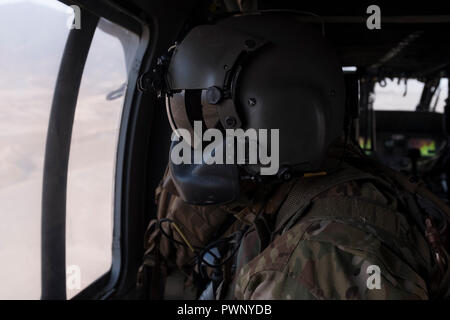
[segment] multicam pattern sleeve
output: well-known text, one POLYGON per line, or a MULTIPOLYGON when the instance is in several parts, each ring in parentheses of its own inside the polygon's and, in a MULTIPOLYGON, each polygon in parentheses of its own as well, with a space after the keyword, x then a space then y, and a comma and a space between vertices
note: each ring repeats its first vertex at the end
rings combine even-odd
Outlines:
MULTIPOLYGON (((234 293, 237 299, 428 299, 428 292, 426 283, 421 275, 426 274, 426 266, 430 263, 426 247, 420 235, 406 223, 402 216, 378 206, 380 201, 371 201, 366 198, 368 190, 375 190, 372 184, 366 183, 358 186, 358 194, 349 194, 348 190, 353 189, 351 185, 337 187, 315 201, 307 215, 286 232, 276 238, 266 249, 238 271, 234 293), (378 266, 380 271, 380 289, 367 285, 369 278, 374 274, 369 266, 378 266)), ((376 199, 375 193, 368 198, 376 199)))
MULTIPOLYGON (((361 232, 347 225, 331 222, 314 222, 308 226, 300 224, 295 227, 272 243, 263 253, 240 270, 235 290, 236 299, 427 299, 427 290, 423 279, 400 260, 380 259, 376 253, 362 251, 347 246, 335 245, 328 242, 314 239, 314 232, 327 232, 331 231, 335 234, 348 235, 361 232), (369 276, 367 270, 370 265, 379 265, 381 279, 379 288, 369 289, 367 283, 369 276)), ((383 253, 382 244, 372 237, 370 246, 380 248, 379 254, 383 253)))

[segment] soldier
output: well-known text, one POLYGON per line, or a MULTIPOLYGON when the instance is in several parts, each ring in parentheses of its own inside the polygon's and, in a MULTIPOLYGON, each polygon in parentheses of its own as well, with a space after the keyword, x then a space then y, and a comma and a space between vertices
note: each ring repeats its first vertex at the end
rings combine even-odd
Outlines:
MULTIPOLYGON (((414 299, 449 298, 450 273, 447 267, 448 257, 445 240, 446 226, 450 216, 448 207, 424 188, 421 182, 386 168, 368 158, 345 134, 345 87, 338 59, 321 31, 310 25, 298 22, 294 13, 259 13, 238 15, 220 20, 214 24, 197 26, 169 53, 163 81, 169 119, 174 130, 182 129, 195 136, 193 121, 201 121, 204 128, 215 128, 225 132, 231 129, 279 129, 279 170, 272 176, 260 175, 264 164, 236 163, 219 164, 195 163, 176 163, 171 159, 165 176, 157 191, 158 219, 150 223, 145 244, 147 249, 138 279, 139 286, 147 289, 151 298, 249 299, 414 299)), ((187 136, 172 142, 171 152, 182 142, 194 149, 199 148, 187 136)), ((215 147, 226 149, 226 142, 215 147)))

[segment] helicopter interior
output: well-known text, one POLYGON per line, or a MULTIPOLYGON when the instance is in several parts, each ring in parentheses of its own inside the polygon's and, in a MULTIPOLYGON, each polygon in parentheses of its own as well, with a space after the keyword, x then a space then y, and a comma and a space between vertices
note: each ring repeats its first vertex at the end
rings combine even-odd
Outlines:
MULTIPOLYGON (((373 13, 367 10, 373 3, 369 1, 310 1, 256 0, 242 1, 240 8, 235 1, 219 0, 126 0, 60 0, 67 5, 75 5, 81 8, 82 26, 80 30, 71 30, 62 57, 54 94, 47 138, 42 201, 42 260, 41 264, 42 284, 41 299, 67 299, 66 277, 65 240, 67 171, 74 114, 83 71, 94 32, 100 18, 113 22, 138 36, 137 49, 127 65, 128 86, 123 86, 124 103, 117 143, 114 173, 112 262, 108 271, 77 294, 73 299, 130 299, 138 297, 136 289, 136 276, 144 251, 144 236, 148 222, 156 216, 155 191, 166 169, 170 144, 171 129, 166 115, 165 102, 153 90, 142 90, 140 76, 153 70, 157 65, 159 58, 194 26, 211 22, 221 17, 246 11, 260 10, 289 13, 297 16, 298 21, 317 25, 336 49, 345 74, 347 86, 347 124, 349 135, 366 153, 391 167, 421 177, 442 200, 449 201, 450 157, 449 147, 450 127, 450 102, 447 81, 450 70, 450 42, 445 38, 450 32, 450 10, 444 6, 412 2, 379 4, 381 18, 379 27, 369 27, 367 22, 373 13), (378 85, 384 86, 391 78, 399 81, 412 80, 422 83, 420 96, 413 105, 391 110, 376 107, 378 85), (438 110, 435 103, 439 94, 442 108, 438 110)), ((125 40, 122 44, 126 53, 128 44, 125 40)))

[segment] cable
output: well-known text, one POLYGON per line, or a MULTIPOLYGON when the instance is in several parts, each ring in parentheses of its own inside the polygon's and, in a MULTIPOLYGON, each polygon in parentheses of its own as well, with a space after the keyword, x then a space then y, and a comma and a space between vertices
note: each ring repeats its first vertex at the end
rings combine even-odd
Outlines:
POLYGON ((245 232, 243 230, 239 230, 230 236, 226 238, 217 240, 206 246, 200 254, 201 259, 204 264, 214 269, 219 268, 225 264, 232 258, 234 257, 240 247, 240 244, 243 236, 245 232), (235 248, 232 251, 223 261, 217 264, 211 264, 203 258, 206 253, 212 253, 210 250, 216 247, 217 247, 218 244, 223 243, 227 243, 232 244, 233 240, 236 235, 238 235, 238 237, 236 241, 234 241, 236 244, 235 248))
POLYGON ((178 227, 173 220, 166 218, 163 219, 160 219, 158 223, 159 224, 159 228, 164 236, 174 243, 190 249, 195 253, 194 247, 197 250, 202 248, 191 246, 184 235, 178 227), (172 226, 176 226, 175 229, 180 235, 183 240, 187 242, 186 243, 179 241, 175 239, 171 236, 167 234, 162 226, 163 222, 164 223, 167 222, 172 226))
POLYGON ((183 240, 191 251, 191 252, 195 252, 193 248, 190 243, 189 243, 187 239, 179 228, 176 224, 177 223, 173 222, 171 224, 182 238, 183 240))
POLYGON ((166 218, 159 220, 159 227, 163 235, 172 242, 186 248, 189 248, 195 255, 198 260, 199 268, 199 272, 201 272, 201 263, 203 263, 209 267, 216 269, 219 268, 228 262, 237 252, 240 246, 241 241, 244 235, 248 228, 248 226, 240 230, 225 238, 219 239, 211 243, 204 247, 200 247, 191 245, 181 230, 173 220, 166 218), (216 260, 220 260, 220 257, 215 254, 212 249, 224 243, 232 244, 235 243, 236 245, 232 252, 223 260, 219 263, 215 264, 210 263, 203 257, 208 253, 216 259, 216 260), (167 233, 162 227, 162 223, 169 223, 175 230, 180 236, 184 242, 179 241, 174 238, 167 233), (239 237, 235 239, 237 235, 239 237))

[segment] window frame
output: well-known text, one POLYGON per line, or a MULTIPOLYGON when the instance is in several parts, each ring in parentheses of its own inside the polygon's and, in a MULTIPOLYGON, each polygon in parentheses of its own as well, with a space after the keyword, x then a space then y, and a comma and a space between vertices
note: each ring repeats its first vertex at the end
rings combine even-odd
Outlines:
POLYGON ((117 292, 123 284, 121 280, 133 267, 130 263, 130 254, 133 254, 132 243, 127 240, 130 226, 134 225, 137 217, 125 214, 123 202, 128 174, 130 169, 127 157, 133 130, 136 124, 136 118, 132 115, 142 96, 136 89, 136 83, 142 67, 142 62, 148 48, 150 36, 148 23, 122 8, 108 1, 97 1, 93 6, 92 1, 84 0, 71 1, 67 0, 58 0, 68 6, 77 5, 81 10, 81 30, 72 29, 68 37, 55 89, 47 137, 42 200, 42 215, 41 236, 42 240, 41 257, 41 299, 66 299, 66 258, 65 254, 66 196, 68 164, 73 123, 80 84, 91 42, 100 18, 104 18, 137 34, 141 39, 128 78, 128 84, 123 106, 116 155, 113 209, 113 229, 112 260, 111 269, 71 299, 107 299, 117 292), (67 102, 67 96, 58 91, 67 92, 67 87, 76 88, 67 102), (68 77, 69 73, 78 71, 76 76, 68 77))

